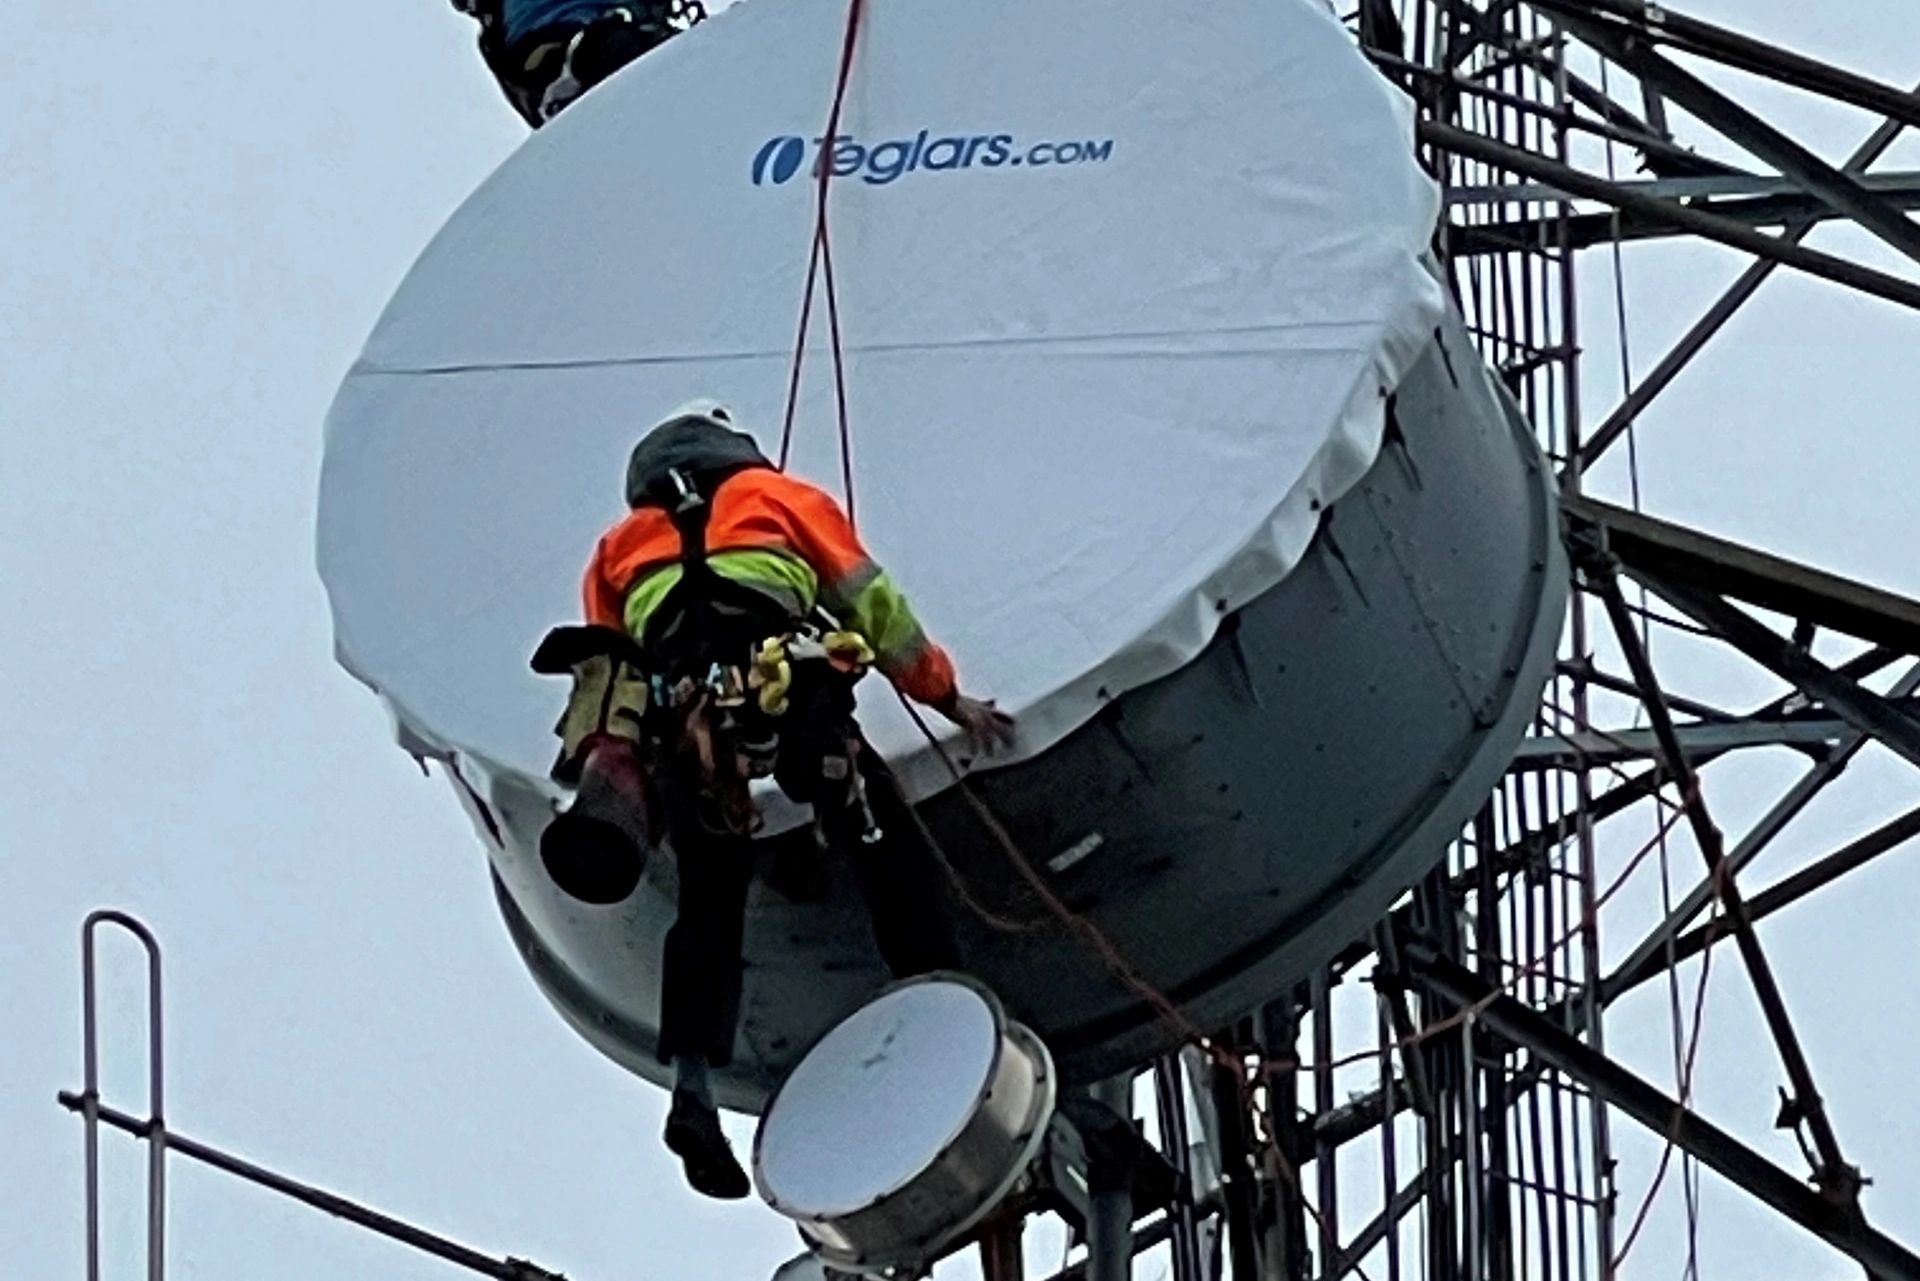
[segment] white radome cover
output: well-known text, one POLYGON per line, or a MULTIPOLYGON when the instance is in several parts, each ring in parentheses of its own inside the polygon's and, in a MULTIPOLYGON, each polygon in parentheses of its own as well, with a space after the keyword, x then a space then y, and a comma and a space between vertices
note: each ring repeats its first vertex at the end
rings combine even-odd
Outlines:
MULTIPOLYGON (((1384 397, 1432 337, 1443 296, 1424 263, 1438 195, 1413 158, 1410 111, 1318 0, 1221 0, 1174 10, 1149 0, 869 0, 841 131, 830 224, 846 344, 859 530, 957 661, 964 687, 1019 715, 1017 759, 1038 753, 1089 720, 1107 699, 1174 671, 1204 648, 1222 616, 1283 579, 1310 544, 1320 508, 1359 481, 1381 446, 1384 397)), ((719 397, 771 455, 777 450, 814 218, 813 168, 845 37, 845 0, 745 0, 646 56, 530 138, 456 213, 406 277, 329 414, 318 521, 318 566, 332 602, 340 661, 387 700, 410 747, 544 786, 565 682, 533 676, 526 661, 548 627, 579 619, 579 577, 597 536, 622 514, 625 456, 650 422, 692 397, 719 397)), ((824 319, 817 308, 797 416, 793 469, 838 492, 839 450, 824 319)), ((939 791, 949 776, 877 677, 862 686, 862 722, 917 796, 939 791)), ((773 801, 773 829, 797 817, 773 801)))
POLYGON ((996 1068, 1002 1031, 993 1008, 967 985, 936 980, 898 987, 847 1017, 811 1048, 789 1076, 763 1121, 756 1145, 756 1166, 763 1194, 789 1215, 823 1220, 850 1214, 906 1187, 941 1158, 979 1110, 996 1068))

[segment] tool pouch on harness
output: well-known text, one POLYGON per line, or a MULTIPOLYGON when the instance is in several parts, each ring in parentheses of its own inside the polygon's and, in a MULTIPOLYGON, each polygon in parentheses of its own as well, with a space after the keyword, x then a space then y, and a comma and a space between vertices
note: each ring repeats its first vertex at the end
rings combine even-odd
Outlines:
POLYGON ((588 746, 598 737, 612 737, 637 745, 642 741, 650 695, 646 659, 640 648, 623 632, 607 627, 587 625, 555 628, 548 633, 530 661, 531 670, 544 675, 572 674, 574 685, 555 732, 561 739, 560 754, 550 772, 555 781, 576 785, 588 746))
POLYGON ((575 797, 568 809, 554 818, 541 835, 541 859, 551 877, 565 893, 589 903, 610 904, 625 900, 639 884, 650 842, 647 792, 642 760, 650 689, 641 651, 625 633, 600 626, 572 626, 550 630, 531 660, 532 670, 544 674, 572 674, 573 689, 556 729, 562 744, 550 776, 576 789, 575 797))

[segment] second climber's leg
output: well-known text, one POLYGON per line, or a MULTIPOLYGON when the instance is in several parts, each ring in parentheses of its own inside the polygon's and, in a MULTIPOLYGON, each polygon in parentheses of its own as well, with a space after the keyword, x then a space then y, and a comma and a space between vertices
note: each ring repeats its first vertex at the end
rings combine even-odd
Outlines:
POLYGON ((886 763, 863 741, 859 742, 855 763, 866 800, 865 808, 853 800, 841 805, 831 818, 821 815, 831 842, 848 853, 867 905, 877 948, 895 978, 963 967, 946 884, 934 850, 929 848, 886 763))

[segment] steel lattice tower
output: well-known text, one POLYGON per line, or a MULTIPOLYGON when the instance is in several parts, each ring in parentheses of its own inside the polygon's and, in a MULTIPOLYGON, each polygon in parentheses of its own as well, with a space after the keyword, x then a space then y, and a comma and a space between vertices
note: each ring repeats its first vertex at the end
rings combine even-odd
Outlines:
MULTIPOLYGON (((1219 1266, 1236 1280, 1349 1276, 1568 1280, 1619 1275, 1657 1196, 1672 1197, 1695 1229, 1702 1166, 1881 1276, 1920 1276, 1920 1257, 1872 1228, 1853 1166, 1754 924, 1920 833, 1914 807, 1755 894, 1739 875, 1865 748, 1878 747, 1920 764, 1920 604, 1590 495, 1587 475, 1777 269, 1804 272, 1903 306, 1920 305, 1920 286, 1802 244, 1819 222, 1845 218, 1908 257, 1920 259, 1920 228, 1906 217, 1920 183, 1867 173, 1906 126, 1920 124, 1920 97, 1639 0, 1368 0, 1351 19, 1363 51, 1418 104, 1423 158, 1448 195, 1437 255, 1481 351, 1527 414, 1558 472, 1576 586, 1558 671, 1510 774, 1438 868, 1379 930, 1229 1036, 1266 1082, 1247 1128, 1226 1124, 1224 1206, 1229 1246, 1219 1266), (1591 260, 1629 240, 1700 237, 1750 254, 1751 266, 1598 422, 1583 420, 1583 319, 1619 280, 1591 260), (1779 1127, 1793 1132, 1805 1160, 1791 1167, 1764 1156, 1688 1106, 1709 963, 1747 986, 1767 1029, 1745 1069, 1779 1081, 1779 1127), (1678 52, 1863 109, 1882 122, 1849 158, 1831 165, 1674 59, 1678 52), (1608 1007, 1645 984, 1666 984, 1674 1016, 1674 1070, 1663 1082, 1636 1075, 1607 1053, 1608 1007), (1766 745, 1802 752, 1802 771, 1747 828, 1723 833, 1705 767, 1766 745), (1765 674, 1790 691, 1761 706, 1721 707, 1679 696, 1661 669, 1677 638, 1765 674), (1676 139, 1669 107, 1761 163, 1758 174, 1710 159, 1676 139), (1655 895, 1654 858, 1679 884, 1623 942, 1607 933, 1626 898, 1655 895), (1622 1127, 1649 1135, 1665 1152, 1629 1185, 1614 1159, 1622 1127)), ((1200 1238, 1173 1253, 1177 1278, 1212 1276, 1200 1238)))
MULTIPOLYGON (((1920 262, 1920 176, 1871 172, 1906 127, 1920 128, 1920 96, 1640 0, 1364 0, 1348 18, 1361 51, 1417 105, 1421 157, 1448 197, 1433 256, 1483 354, 1530 421, 1557 473, 1575 587, 1560 660, 1521 752, 1447 856, 1374 931, 1214 1041, 1236 1065, 1188 1049, 1106 1092, 1123 1110, 1130 1098, 1183 1189, 1057 1275, 1060 1281, 1168 1274, 1176 1281, 1304 1281, 1352 1276, 1389 1281, 1582 1281, 1642 1273, 1634 1250, 1649 1209, 1668 1197, 1694 1226, 1704 1170, 1877 1276, 1920 1279, 1920 1253, 1874 1228, 1864 1186, 1755 925, 1920 834, 1920 788, 1909 780, 1880 825, 1756 892, 1747 869, 1865 751, 1884 751, 1920 766, 1920 603, 1701 531, 1590 491, 1592 469, 1632 444, 1634 425, 1777 270, 1805 273, 1881 300, 1920 310, 1920 284, 1804 244, 1817 225, 1841 219, 1920 262), (1595 371, 1585 352, 1628 337, 1617 273, 1591 269, 1623 243, 1665 237, 1708 240, 1747 254, 1752 265, 1594 422, 1581 413, 1595 371), (1691 1105, 1708 973, 1742 984, 1765 1025, 1741 1069, 1774 1083, 1799 1161, 1766 1155, 1691 1105), (1675 59, 1675 54, 1760 77, 1863 111, 1878 127, 1835 165, 1675 59), (1630 1069, 1609 1049, 1609 1010, 1629 994, 1657 984, 1671 1009, 1671 1069, 1662 1079, 1630 1069), (1681 696, 1673 659, 1685 651, 1748 666, 1777 692, 1761 703, 1730 707, 1681 696), (1800 752, 1798 774, 1759 805, 1722 806, 1721 775, 1763 746, 1800 752), (1694 151, 1671 126, 1669 110, 1758 162, 1742 169, 1694 151), (1615 1156, 1631 1132, 1658 1157, 1629 1180, 1615 1156), (1582 318, 1618 315, 1620 333, 1585 339, 1582 318), (1728 814, 1750 807, 1759 817, 1723 830, 1728 814)), ((62 1100, 85 1116, 152 1141, 156 1183, 162 1148, 268 1186, 480 1274, 522 1281, 554 1275, 518 1259, 492 1259, 168 1132, 160 1119, 156 1031, 153 1118, 143 1121, 103 1106, 94 1081, 62 1100)), ((1046 1274, 1020 1247, 1031 1204, 1017 1202, 973 1240, 990 1281, 1046 1274)), ((107 912, 89 921, 134 927, 151 949, 157 1019, 158 950, 137 924, 107 912)), ((1889 1200, 1920 1198, 1920 1188, 1888 1188, 1889 1200)))

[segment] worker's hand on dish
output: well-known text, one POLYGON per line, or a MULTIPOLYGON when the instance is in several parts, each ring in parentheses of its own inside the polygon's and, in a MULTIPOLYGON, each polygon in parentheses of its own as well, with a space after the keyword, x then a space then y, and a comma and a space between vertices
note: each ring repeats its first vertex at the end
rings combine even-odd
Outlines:
POLYGON ((980 700, 962 694, 956 696, 951 706, 945 710, 945 716, 964 730, 971 746, 977 754, 992 755, 1001 747, 1011 746, 1015 739, 1016 730, 1014 717, 999 710, 993 700, 980 700))

